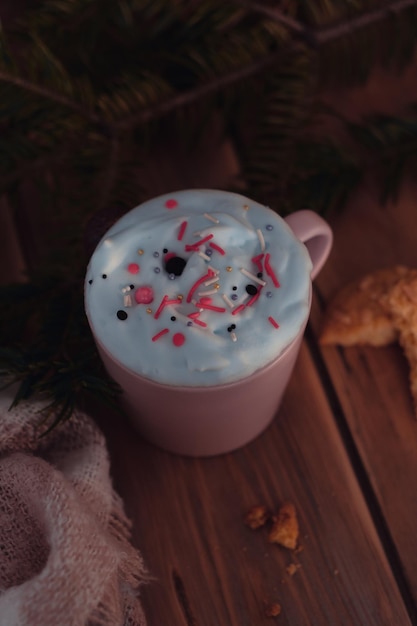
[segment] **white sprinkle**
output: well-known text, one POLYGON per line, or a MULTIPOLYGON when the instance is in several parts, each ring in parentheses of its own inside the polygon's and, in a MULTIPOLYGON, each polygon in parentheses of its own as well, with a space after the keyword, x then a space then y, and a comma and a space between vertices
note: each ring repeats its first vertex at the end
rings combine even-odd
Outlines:
POLYGON ((191 303, 201 312, 199 313, 203 312, 204 309, 203 308, 197 307, 197 300, 193 299, 192 298, 191 303))
POLYGON ((200 231, 195 231, 193 234, 192 232, 193 236, 197 237, 201 237, 202 236, 202 232, 200 231))
POLYGON ((125 307, 131 307, 132 305, 132 298, 130 294, 125 294, 123 298, 123 302, 125 307))
POLYGON ((230 335, 233 342, 236 342, 237 341, 237 337, 235 333, 236 332, 231 332, 230 335))
POLYGON ((207 213, 204 213, 204 217, 209 220, 213 222, 214 223, 218 224, 219 222, 219 220, 213 216, 207 213))
POLYGON ((226 294, 222 294, 222 298, 230 308, 234 308, 235 305, 226 294))
POLYGON ((199 256, 205 260, 209 261, 210 260, 210 256, 209 256, 204 253, 200 251, 197 253, 198 255, 199 256))
POLYGON ((102 242, 107 246, 112 246, 113 244, 113 243, 112 239, 108 238, 107 238, 102 242))
POLYGON ((218 293, 218 290, 216 289, 213 289, 209 290, 198 292, 198 295, 201 296, 206 296, 213 295, 218 293))
POLYGON ((218 281, 218 276, 216 276, 212 278, 205 282, 204 281, 204 286, 209 286, 218 281))
POLYGON ((265 247, 265 242, 263 234, 261 230, 257 228, 256 232, 261 245, 261 251, 264 252, 266 245, 265 247))
POLYGON ((265 284, 267 283, 263 280, 259 278, 244 268, 241 268, 240 271, 246 276, 250 278, 255 282, 263 286, 267 285, 265 284))
POLYGON ((218 269, 214 268, 213 267, 209 265, 210 266, 207 266, 209 270, 213 271, 214 272, 218 275, 221 272, 218 269))

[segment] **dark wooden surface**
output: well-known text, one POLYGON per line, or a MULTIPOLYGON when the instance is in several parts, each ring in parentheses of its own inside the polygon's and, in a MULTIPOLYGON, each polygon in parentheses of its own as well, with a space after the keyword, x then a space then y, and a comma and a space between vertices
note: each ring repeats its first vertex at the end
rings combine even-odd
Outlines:
MULTIPOLYGON (((98 418, 108 437, 115 482, 133 522, 133 541, 141 550, 154 580, 141 591, 150 626, 261 626, 276 622, 283 626, 404 626, 417 623, 417 541, 415 527, 417 516, 417 422, 409 393, 407 364, 398 345, 377 349, 319 347, 318 338, 323 311, 329 298, 349 280, 371 270, 400 262, 417 268, 417 185, 406 180, 397 204, 381 207, 371 175, 352 199, 344 212, 330 217, 336 239, 330 259, 315 283, 312 313, 302 350, 282 405, 271 427, 258 439, 239 451, 212 459, 187 459, 168 454, 143 441, 129 424, 109 415, 98 418), (275 511, 284 500, 293 501, 299 514, 301 551, 296 554, 267 542, 267 532, 249 530, 242 519, 253 504, 264 504, 275 511), (266 616, 266 607, 275 601, 283 607, 280 615, 274 618, 266 616), (297 572, 290 576, 287 567, 295 563, 297 572)), ((208 164, 190 181, 190 169, 160 163, 165 189, 204 184, 213 158, 218 166, 217 176, 237 171, 225 146, 207 154, 208 164)), ((353 117, 360 115, 362 100, 373 105, 381 96, 380 76, 349 101, 353 117)), ((409 85, 409 76, 396 79, 409 85)), ((216 176, 209 181, 216 186, 216 176)))
MULTIPOLYGON (((334 251, 315 283, 312 312, 303 346, 283 402, 272 425, 260 437, 239 451, 211 459, 190 459, 169 454, 145 442, 127 421, 98 409, 94 413, 107 438, 114 481, 132 521, 132 540, 142 553, 152 578, 141 592, 149 626, 304 626, 406 626, 417 623, 417 423, 409 393, 407 364, 398 345, 382 348, 320 348, 318 337, 323 311, 329 298, 349 280, 369 271, 399 262, 417 267, 417 184, 405 181, 397 204, 382 209, 371 177, 351 200, 344 212, 330 217, 335 236, 334 251), (244 523, 244 515, 253 504, 264 504, 274 511, 286 500, 293 501, 299 516, 301 551, 294 553, 268 542, 265 530, 251 531, 244 523), (283 607, 279 617, 267 617, 266 607, 275 602, 283 607), (293 576, 286 568, 296 565, 293 576)), ((228 145, 217 141, 213 134, 213 144, 202 154, 172 159, 170 149, 156 155, 146 179, 153 194, 190 186, 223 187, 238 171, 237 162, 228 145)), ((364 110, 380 107, 383 95, 385 111, 398 110, 417 88, 412 72, 402 77, 375 77, 364 89, 327 98, 354 119, 364 110)), ((6 210, 2 209, 4 234, 9 227, 6 210)), ((15 255, 15 241, 4 236, 15 255)), ((20 261, 12 266, 19 273, 20 261)))

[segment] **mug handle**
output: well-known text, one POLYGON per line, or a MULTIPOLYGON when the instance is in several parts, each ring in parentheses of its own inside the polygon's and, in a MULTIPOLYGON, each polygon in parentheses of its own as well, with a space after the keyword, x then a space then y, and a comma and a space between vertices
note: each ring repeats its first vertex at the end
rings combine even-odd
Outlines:
POLYGON ((300 210, 289 215, 284 218, 297 238, 306 246, 312 261, 311 279, 313 280, 318 274, 322 268, 328 257, 333 243, 333 234, 331 229, 327 222, 316 213, 310 210, 300 210))

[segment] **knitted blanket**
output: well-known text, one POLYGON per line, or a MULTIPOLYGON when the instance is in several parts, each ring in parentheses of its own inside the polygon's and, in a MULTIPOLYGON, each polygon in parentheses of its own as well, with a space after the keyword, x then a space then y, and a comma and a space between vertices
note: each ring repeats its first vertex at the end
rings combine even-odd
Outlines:
POLYGON ((0 396, 0 626, 145 626, 145 620, 137 592, 146 575, 141 556, 130 543, 130 529, 121 501, 112 487, 109 471, 109 460, 103 435, 90 417, 80 413, 44 437, 39 437, 40 403, 22 403, 9 412, 12 393, 2 392, 0 396))

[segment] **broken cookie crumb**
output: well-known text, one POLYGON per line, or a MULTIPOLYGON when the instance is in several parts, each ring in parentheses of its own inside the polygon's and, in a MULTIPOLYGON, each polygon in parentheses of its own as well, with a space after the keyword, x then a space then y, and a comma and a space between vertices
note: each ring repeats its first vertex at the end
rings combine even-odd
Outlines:
POLYGON ((293 576, 301 567, 301 565, 299 564, 292 563, 286 567, 286 572, 287 570, 288 575, 293 576))
POLYGON ((269 517, 269 514, 266 506, 262 505, 256 505, 251 507, 247 513, 244 520, 245 524, 252 529, 257 529, 265 525, 269 517))
POLYGON ((280 508, 277 515, 273 519, 273 524, 268 536, 269 543, 277 543, 288 549, 293 550, 297 548, 299 529, 295 506, 290 502, 285 502, 280 508))
POLYGON ((268 617, 275 617, 279 616, 281 612, 281 608, 280 604, 276 603, 271 603, 266 607, 265 611, 265 615, 268 617))

